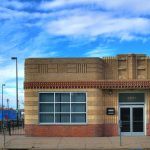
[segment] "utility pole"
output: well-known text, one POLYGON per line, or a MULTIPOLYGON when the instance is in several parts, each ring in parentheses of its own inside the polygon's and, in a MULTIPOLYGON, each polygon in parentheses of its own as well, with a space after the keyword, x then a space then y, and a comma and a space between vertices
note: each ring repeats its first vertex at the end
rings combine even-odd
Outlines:
POLYGON ((13 57, 10 59, 15 60, 16 64, 16 105, 17 119, 17 125, 19 128, 19 124, 18 120, 19 122, 18 118, 19 120, 18 115, 18 64, 17 57, 13 57))

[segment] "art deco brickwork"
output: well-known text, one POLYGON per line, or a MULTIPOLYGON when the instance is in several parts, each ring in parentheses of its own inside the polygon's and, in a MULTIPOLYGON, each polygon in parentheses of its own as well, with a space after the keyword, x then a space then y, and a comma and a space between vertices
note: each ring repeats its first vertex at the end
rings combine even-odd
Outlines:
POLYGON ((139 55, 132 54, 128 55, 119 55, 115 57, 95 58, 74 58, 70 59, 66 58, 62 58, 32 59, 26 59, 25 66, 25 81, 24 85, 25 93, 25 122, 26 134, 32 136, 114 136, 118 135, 118 93, 124 91, 140 91, 145 92, 147 135, 150 135, 150 58, 145 55, 139 55), (81 126, 79 125, 70 126, 68 125, 65 126, 61 125, 39 125, 38 111, 38 102, 39 92, 59 92, 57 91, 66 92, 81 92, 87 92, 87 124, 81 126), (106 108, 111 107, 115 108, 115 115, 106 115, 106 108), (109 92, 111 89, 111 93, 109 92))
POLYGON ((150 79, 150 68, 148 67, 150 64, 150 60, 147 56, 142 54, 140 55, 131 54, 129 55, 119 55, 116 57, 106 57, 104 58, 105 70, 105 79, 110 80, 114 80, 118 79, 121 80, 125 80, 130 79, 128 80, 139 79, 137 80, 142 79, 140 80, 146 79, 150 79))
POLYGON ((27 89, 44 89, 48 88, 53 89, 65 89, 65 88, 69 89, 73 88, 78 89, 91 88, 108 89, 126 89, 130 88, 135 89, 133 88, 140 89, 149 89, 150 87, 150 81, 145 81, 139 80, 141 81, 136 80, 132 81, 119 81, 115 80, 113 81, 84 81, 71 82, 73 81, 67 82, 27 82, 24 84, 24 88, 27 89))
POLYGON ((98 58, 76 59, 71 58, 73 59, 27 59, 25 63, 25 81, 28 82, 32 82, 57 81, 81 81, 86 81, 91 80, 89 79, 96 80, 103 79, 103 61, 100 59, 98 58))

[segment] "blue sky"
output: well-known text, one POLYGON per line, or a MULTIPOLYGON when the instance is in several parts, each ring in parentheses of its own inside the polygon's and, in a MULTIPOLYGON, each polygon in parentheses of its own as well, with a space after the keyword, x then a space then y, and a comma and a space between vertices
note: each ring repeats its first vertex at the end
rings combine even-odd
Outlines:
POLYGON ((150 56, 150 0, 76 0, 5 0, 0 0, 0 74, 1 78, 0 83, 5 83, 6 87, 4 89, 4 100, 6 106, 6 99, 9 98, 11 107, 15 107, 15 62, 11 60, 11 56, 17 56, 19 63, 19 97, 20 107, 23 107, 23 92, 24 70, 24 59, 30 57, 95 57, 114 56, 121 53, 144 53, 150 56))

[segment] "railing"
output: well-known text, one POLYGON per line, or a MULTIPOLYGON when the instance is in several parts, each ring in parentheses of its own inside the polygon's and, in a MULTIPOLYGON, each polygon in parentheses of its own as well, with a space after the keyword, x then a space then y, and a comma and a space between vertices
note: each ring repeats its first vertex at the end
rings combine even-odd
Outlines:
POLYGON ((2 122, 0 122, 0 134, 13 135, 23 135, 24 133, 24 120, 20 120, 19 119, 18 124, 16 120, 13 120, 9 121, 4 121, 3 129, 2 126, 2 122), (4 133, 3 131, 4 129, 4 133))

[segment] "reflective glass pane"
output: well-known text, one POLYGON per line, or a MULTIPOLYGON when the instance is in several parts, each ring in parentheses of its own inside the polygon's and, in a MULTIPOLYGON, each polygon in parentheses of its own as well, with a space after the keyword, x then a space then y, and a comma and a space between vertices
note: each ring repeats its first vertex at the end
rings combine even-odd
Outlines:
POLYGON ((86 102, 86 94, 84 93, 72 93, 71 96, 71 101, 74 102, 86 102))
POLYGON ((54 102, 54 93, 40 93, 40 102, 54 102))
POLYGON ((133 132, 143 132, 144 131, 143 124, 143 108, 133 108, 133 132))
POLYGON ((130 132, 130 122, 122 122, 122 125, 121 132, 130 132))
POLYGON ((84 103, 79 103, 81 104, 76 103, 72 103, 71 106, 71 111, 74 112, 86 112, 86 104, 84 103))
POLYGON ((122 122, 122 125, 121 132, 130 132, 130 108, 119 108, 121 109, 120 112, 120 117, 122 118, 120 118, 122 122))
POLYGON ((40 123, 53 123, 54 121, 54 114, 40 114, 40 123))
POLYGON ((85 123, 86 121, 86 115, 84 114, 71 114, 71 122, 74 123, 85 123))
POLYGON ((56 93, 55 96, 55 102, 70 102, 70 94, 68 93, 56 93))
POLYGON ((70 121, 70 114, 55 114, 55 122, 58 123, 69 123, 70 121))
POLYGON ((69 104, 63 103, 55 103, 55 111, 58 112, 70 112, 70 102, 69 104))
POLYGON ((144 131, 143 126, 143 122, 133 122, 133 132, 143 132, 144 131))
POLYGON ((54 104, 40 103, 40 112, 54 112, 54 104))

